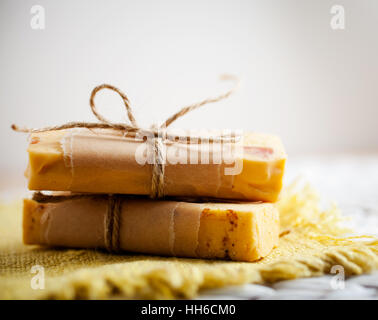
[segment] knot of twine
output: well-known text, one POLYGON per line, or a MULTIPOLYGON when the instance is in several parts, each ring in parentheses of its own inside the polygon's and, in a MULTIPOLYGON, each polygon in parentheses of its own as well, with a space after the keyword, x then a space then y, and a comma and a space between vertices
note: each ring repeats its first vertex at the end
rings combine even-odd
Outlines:
MULTIPOLYGON (((141 133, 150 134, 154 136, 152 143, 154 158, 154 164, 152 170, 152 177, 150 198, 158 198, 164 196, 164 165, 162 149, 163 142, 159 134, 159 130, 165 129, 178 119, 186 114, 199 108, 207 104, 218 102, 227 98, 236 91, 240 84, 240 80, 236 77, 231 75, 226 74, 220 76, 220 80, 233 80, 236 85, 226 92, 215 97, 211 97, 190 105, 186 106, 182 108, 171 116, 159 126, 154 126, 149 129, 144 129, 139 126, 135 118, 128 98, 126 94, 116 87, 108 84, 103 84, 96 87, 92 90, 90 97, 90 107, 92 112, 99 121, 99 123, 83 122, 69 122, 62 125, 43 127, 45 128, 30 128, 20 127, 14 124, 11 127, 14 131, 28 133, 36 133, 49 131, 62 130, 74 128, 86 128, 90 129, 97 128, 108 128, 125 131, 125 136, 131 137, 135 137, 137 132, 141 133), (95 104, 94 99, 97 93, 104 89, 108 89, 114 91, 119 94, 123 101, 130 124, 124 123, 114 123, 103 116, 99 113, 95 104)), ((228 136, 220 135, 209 139, 209 141, 235 141, 228 136)), ((181 136, 179 141, 191 139, 191 136, 181 136)), ((170 135, 165 135, 165 139, 170 139, 170 135)))

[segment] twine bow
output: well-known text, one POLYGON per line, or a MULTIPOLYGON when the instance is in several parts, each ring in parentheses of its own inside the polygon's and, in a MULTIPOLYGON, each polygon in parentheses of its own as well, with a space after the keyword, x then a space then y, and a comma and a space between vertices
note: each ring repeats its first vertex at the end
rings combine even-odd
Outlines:
MULTIPOLYGON (((158 127, 153 127, 149 129, 144 129, 139 126, 135 118, 127 95, 114 86, 107 84, 103 84, 96 87, 92 90, 90 97, 90 107, 92 112, 101 123, 81 122, 70 122, 62 125, 43 127, 45 128, 30 128, 20 127, 14 124, 11 127, 14 131, 28 133, 35 133, 48 131, 61 130, 73 128, 109 128, 126 131, 128 136, 135 136, 135 132, 145 132, 154 134, 156 136, 158 133, 159 129, 164 129, 170 126, 175 121, 186 114, 199 108, 207 104, 218 102, 229 97, 239 87, 240 83, 239 79, 237 77, 227 74, 220 76, 220 80, 232 80, 236 83, 231 89, 224 93, 215 97, 211 97, 182 108, 177 112, 171 116, 158 127), (120 95, 124 103, 130 124, 124 123, 115 123, 107 119, 99 113, 95 104, 94 99, 97 93, 104 89, 108 89, 114 91, 120 95)), ((218 136, 218 138, 224 139, 224 136, 218 136)))

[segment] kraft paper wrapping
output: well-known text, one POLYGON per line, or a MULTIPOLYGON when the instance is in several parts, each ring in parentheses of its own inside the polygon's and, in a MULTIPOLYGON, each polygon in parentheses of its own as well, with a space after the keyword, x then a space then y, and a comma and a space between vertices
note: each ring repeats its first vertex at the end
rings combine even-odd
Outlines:
POLYGON ((241 261, 253 261, 267 256, 278 243, 279 229, 279 213, 272 203, 234 203, 190 202, 167 200, 153 200, 143 197, 134 197, 118 196, 115 200, 114 196, 96 195, 71 195, 67 197, 44 197, 34 200, 24 199, 24 243, 75 248, 105 248, 113 252, 115 250, 170 256, 213 258, 220 258, 241 261), (114 200, 118 205, 113 206, 114 200), (113 242, 109 245, 110 237, 113 242))
POLYGON ((40 237, 41 244, 52 245, 58 245, 70 247, 83 247, 87 248, 104 247, 105 242, 104 237, 104 221, 107 208, 107 201, 104 199, 83 199, 63 201, 58 203, 49 203, 43 205, 44 211, 40 221, 41 231, 40 229, 41 239, 40 237))
MULTIPOLYGON (((129 199, 122 201, 121 207, 119 236, 120 242, 120 249, 126 251, 173 256, 197 257, 196 249, 197 249, 201 213, 205 205, 204 203, 194 203, 171 201, 154 201, 146 199, 129 199)), ((42 215, 40 219, 39 230, 40 238, 37 244, 78 248, 105 248, 105 218, 107 211, 108 201, 106 197, 101 196, 97 197, 85 197, 41 204, 42 215)))
MULTIPOLYGON (((75 192, 112 193, 147 195, 151 192, 152 163, 141 164, 137 162, 136 155, 144 159, 149 159, 153 156, 148 143, 132 138, 125 137, 121 132, 92 130, 79 130, 69 130, 61 141, 66 166, 70 168, 72 177, 68 190, 75 192), (94 175, 93 168, 97 169, 94 175)), ((231 169, 238 165, 237 161, 243 161, 236 158, 235 145, 228 143, 228 147, 217 144, 208 147, 197 144, 169 143, 164 144, 166 149, 166 153, 169 158, 165 163, 164 186, 164 194, 172 196, 206 197, 223 198, 244 198, 241 194, 231 191, 235 175, 225 175, 226 168, 231 169), (227 148, 229 154, 235 155, 234 163, 225 163, 221 158, 223 148, 227 148), (191 164, 194 158, 198 159, 199 164, 191 164)))

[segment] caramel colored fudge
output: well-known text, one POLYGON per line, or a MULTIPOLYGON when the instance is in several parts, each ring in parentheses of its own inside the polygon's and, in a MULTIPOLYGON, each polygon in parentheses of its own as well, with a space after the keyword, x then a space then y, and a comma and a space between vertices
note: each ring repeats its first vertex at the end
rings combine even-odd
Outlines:
MULTIPOLYGON (((141 165, 137 160, 137 156, 141 155, 140 148, 142 143, 123 136, 123 132, 116 132, 109 130, 99 130, 78 129, 72 130, 37 133, 31 135, 28 149, 29 157, 29 164, 26 172, 29 190, 69 191, 74 192, 91 193, 149 195, 151 190, 152 164, 145 163, 141 165)), ((278 199, 281 188, 286 158, 286 154, 279 138, 275 136, 254 133, 244 135, 235 158, 240 170, 236 170, 231 174, 225 174, 227 169, 236 168, 236 164, 214 163, 215 151, 210 154, 210 163, 203 163, 202 153, 199 163, 194 164, 190 161, 186 164, 179 163, 173 164, 168 161, 165 166, 164 183, 164 195, 170 196, 205 197, 223 199, 236 199, 240 200, 274 202, 278 199)), ((167 155, 176 147, 181 152, 186 148, 198 155, 195 145, 177 144, 167 145, 167 155)))
MULTIPOLYGON (((120 203, 119 248, 124 251, 171 256, 201 258, 212 258, 229 259, 237 261, 255 261, 268 255, 274 247, 278 246, 279 232, 279 214, 273 203, 201 203, 134 198, 124 197, 120 203)), ((28 199, 24 199, 23 220, 23 238, 25 244, 31 244, 77 248, 105 248, 106 226, 105 222, 108 208, 108 195, 96 195, 69 199, 64 197, 40 202, 28 199)))

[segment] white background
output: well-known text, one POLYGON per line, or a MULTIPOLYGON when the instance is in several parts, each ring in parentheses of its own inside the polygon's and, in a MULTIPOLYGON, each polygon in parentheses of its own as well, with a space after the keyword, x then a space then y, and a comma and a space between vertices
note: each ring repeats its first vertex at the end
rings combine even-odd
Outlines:
MULTIPOLYGON (((206 106, 178 121, 174 126, 202 128, 239 128, 251 131, 271 132, 281 136, 290 156, 306 153, 369 153, 378 152, 378 1, 371 0, 355 1, 289 1, 224 1, 60 1, 44 0, 22 1, 0 0, 0 167, 4 175, 13 170, 19 172, 26 167, 26 135, 10 131, 11 123, 35 127, 85 120, 96 121, 90 112, 88 102, 91 88, 104 82, 116 85, 128 94, 139 122, 145 126, 163 121, 180 107, 228 89, 230 84, 218 82, 218 74, 231 73, 243 78, 243 85, 239 92, 226 101, 206 106), (32 30, 30 8, 38 3, 46 9, 46 30, 32 30), (345 7, 345 30, 331 30, 331 6, 339 3, 345 7)), ((100 93, 96 101, 105 115, 116 121, 125 121, 122 102, 114 93, 100 93)))

